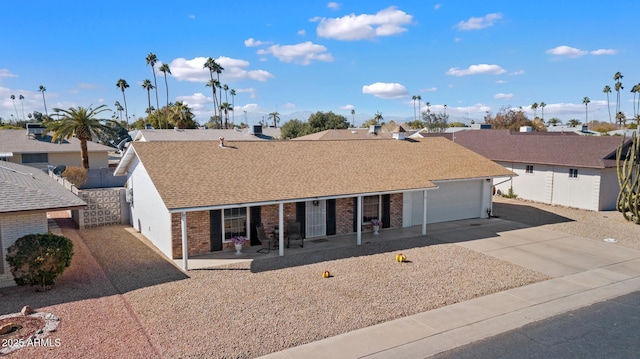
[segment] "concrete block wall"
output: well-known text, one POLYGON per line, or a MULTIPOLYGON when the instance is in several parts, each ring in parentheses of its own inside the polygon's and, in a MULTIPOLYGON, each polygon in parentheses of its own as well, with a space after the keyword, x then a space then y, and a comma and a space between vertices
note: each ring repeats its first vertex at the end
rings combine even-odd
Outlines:
POLYGON ((87 203, 87 207, 83 209, 75 210, 72 216, 81 229, 108 225, 113 224, 125 224, 129 222, 129 212, 128 205, 125 200, 125 188, 106 188, 102 189, 98 189, 78 190, 77 195, 87 203))
POLYGON ((1 249, 0 254, 0 287, 14 286, 15 283, 8 264, 5 259, 8 247, 14 243, 19 238, 25 235, 32 234, 48 233, 48 221, 46 216, 46 212, 28 212, 30 213, 12 214, 6 214, 0 215, 0 245, 1 249))

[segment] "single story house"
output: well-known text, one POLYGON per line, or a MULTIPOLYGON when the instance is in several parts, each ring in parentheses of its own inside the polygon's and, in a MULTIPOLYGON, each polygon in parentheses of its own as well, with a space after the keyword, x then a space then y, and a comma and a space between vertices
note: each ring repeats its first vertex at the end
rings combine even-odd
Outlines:
MULTIPOLYGON (((255 225, 264 224, 268 232, 290 220, 300 221, 305 238, 312 238, 354 233, 360 245, 363 228, 374 219, 382 220, 382 228, 396 228, 420 225, 425 235, 427 223, 486 217, 491 208, 493 178, 513 175, 511 171, 461 146, 440 137, 420 140, 302 141, 225 141, 221 143, 210 141, 181 141, 133 142, 124 155, 114 174, 127 176, 128 198, 131 208, 132 224, 169 258, 182 258, 184 267, 188 269, 187 256, 230 248, 232 235, 248 236, 252 244, 258 244, 255 225)), ((284 231, 279 231, 279 254, 284 255, 284 231)))
MULTIPOLYGON (((61 165, 82 167, 80 152, 80 141, 74 137, 67 140, 52 142, 52 137, 41 129, 37 129, 15 130, 0 130, 0 161, 12 162, 42 169, 46 169, 50 166, 56 166, 61 165)), ((109 153, 114 148, 93 142, 87 142, 88 149, 89 163, 91 169, 105 168, 109 166, 109 153)))
MULTIPOLYGON (((506 130, 467 130, 449 134, 449 138, 456 143, 469 149, 500 164, 518 175, 495 180, 496 190, 506 194, 511 190, 520 198, 538 202, 597 211, 614 210, 619 189, 616 167, 616 152, 623 142, 623 136, 579 136, 572 134, 533 132, 517 132, 506 130)), ((631 143, 628 136, 625 140, 625 147, 631 143)))
POLYGON ((48 227, 47 212, 52 211, 77 209, 86 206, 85 202, 59 184, 42 171, 26 166, 9 162, 0 162, 0 208, 0 287, 15 285, 10 269, 5 259, 8 247, 12 245, 16 240, 25 235, 47 233, 48 227))
POLYGON ((156 141, 204 141, 211 140, 218 141, 219 137, 223 137, 228 141, 249 141, 272 140, 280 137, 280 128, 272 128, 255 125, 250 128, 240 129, 146 129, 131 131, 130 135, 133 141, 149 142, 156 141))

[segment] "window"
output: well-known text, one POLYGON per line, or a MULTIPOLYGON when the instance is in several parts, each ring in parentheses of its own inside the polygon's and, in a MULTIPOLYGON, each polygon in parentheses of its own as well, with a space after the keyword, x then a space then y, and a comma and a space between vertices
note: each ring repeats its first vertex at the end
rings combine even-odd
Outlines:
POLYGON ((577 178, 578 176, 578 169, 570 168, 569 171, 569 177, 572 178, 577 178))
POLYGON ((233 236, 247 236, 246 224, 247 220, 247 216, 246 207, 240 208, 233 208, 224 210, 224 221, 225 241, 230 241, 233 236))
POLYGON ((533 165, 526 165, 526 173, 533 173, 533 165))
POLYGON ((363 197, 363 206, 362 210, 363 216, 363 223, 367 223, 374 219, 380 219, 380 198, 379 194, 374 196, 369 196, 363 197))
POLYGON ((48 163, 48 154, 46 153, 26 153, 21 155, 22 157, 22 163, 48 163))

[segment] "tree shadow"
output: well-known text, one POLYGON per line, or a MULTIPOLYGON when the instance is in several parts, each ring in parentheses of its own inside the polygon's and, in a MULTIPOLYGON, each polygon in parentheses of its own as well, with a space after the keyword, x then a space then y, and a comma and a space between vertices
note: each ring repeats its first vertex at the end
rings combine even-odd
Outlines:
POLYGON ((569 218, 531 206, 523 204, 498 203, 494 202, 492 215, 502 219, 520 223, 530 226, 539 226, 551 224, 570 222, 575 221, 569 218))

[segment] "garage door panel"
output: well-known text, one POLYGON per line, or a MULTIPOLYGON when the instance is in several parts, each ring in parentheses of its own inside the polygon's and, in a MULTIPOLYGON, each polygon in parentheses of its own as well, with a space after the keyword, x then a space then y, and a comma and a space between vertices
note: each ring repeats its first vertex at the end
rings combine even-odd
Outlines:
POLYGON ((466 219, 479 217, 481 212, 482 194, 482 181, 478 180, 472 181, 440 182, 437 184, 439 188, 428 192, 428 196, 427 203, 428 207, 427 212, 427 223, 434 223, 446 221, 466 219))

